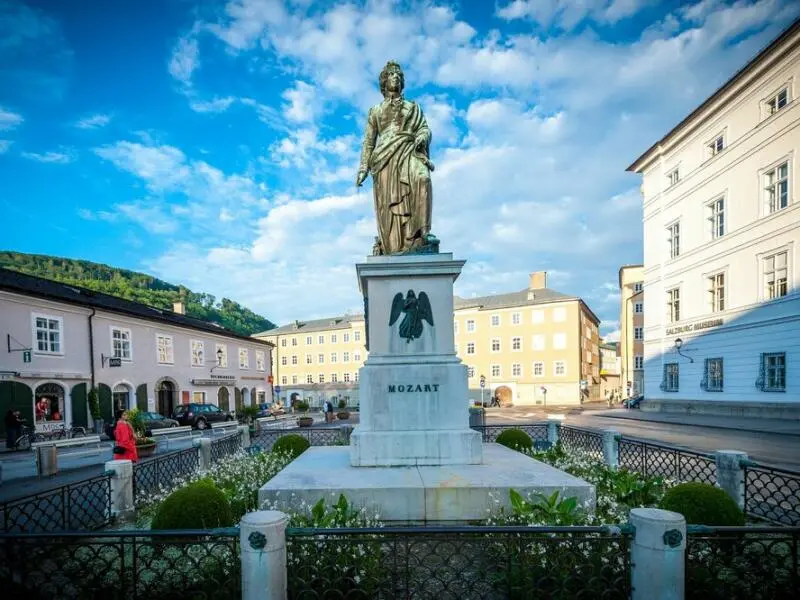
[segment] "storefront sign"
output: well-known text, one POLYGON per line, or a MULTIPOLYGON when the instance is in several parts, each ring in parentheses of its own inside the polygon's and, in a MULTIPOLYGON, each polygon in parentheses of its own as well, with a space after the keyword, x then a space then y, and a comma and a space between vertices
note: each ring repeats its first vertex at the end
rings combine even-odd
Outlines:
POLYGON ((31 363, 32 359, 31 351, 24 351, 23 354, 23 362, 26 363, 31 363))
POLYGON ((65 429, 65 423, 62 421, 40 421, 36 423, 36 432, 51 432, 65 429))
POLYGON ((406 384, 404 385, 388 385, 388 393, 404 393, 427 392, 438 392, 439 386, 441 384, 406 384))
POLYGON ((237 382, 235 376, 222 376, 216 377, 212 376, 211 378, 197 379, 192 379, 191 382, 193 385, 202 386, 220 386, 233 385, 237 382))
POLYGON ((108 361, 108 366, 111 367, 121 367, 122 365, 122 359, 120 358, 109 358, 108 361))
POLYGON ((9 372, 11 371, 7 372, 0 372, 0 381, 13 379, 17 374, 14 372, 9 372))
POLYGON ((681 326, 669 328, 665 331, 667 335, 674 335, 716 327, 723 325, 723 318, 718 318, 716 319, 709 320, 681 326))

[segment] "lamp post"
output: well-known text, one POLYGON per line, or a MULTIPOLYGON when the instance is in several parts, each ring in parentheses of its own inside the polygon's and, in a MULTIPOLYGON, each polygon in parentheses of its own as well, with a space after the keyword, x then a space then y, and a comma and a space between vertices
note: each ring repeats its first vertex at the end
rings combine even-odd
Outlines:
POLYGON ((690 363, 693 363, 694 361, 691 357, 686 355, 681 352, 681 348, 683 344, 683 340, 680 338, 676 338, 674 341, 674 345, 677 353, 681 356, 688 359, 690 363))
POLYGON ((216 353, 217 357, 217 364, 213 367, 211 368, 210 372, 212 372, 216 369, 221 367, 222 365, 223 351, 220 347, 220 349, 218 349, 216 353))

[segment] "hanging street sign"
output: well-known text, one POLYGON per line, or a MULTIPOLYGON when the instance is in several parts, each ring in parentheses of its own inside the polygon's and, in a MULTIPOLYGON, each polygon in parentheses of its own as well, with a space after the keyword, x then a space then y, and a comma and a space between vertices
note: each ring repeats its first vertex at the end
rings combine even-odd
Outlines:
POLYGON ((481 376, 480 381, 480 386, 481 388, 485 388, 486 382, 485 376, 481 376))
POLYGON ((23 352, 23 362, 26 363, 31 363, 32 359, 31 351, 29 350, 23 352))
POLYGON ((121 367, 122 365, 122 359, 120 358, 116 358, 110 357, 108 360, 108 366, 111 367, 121 367))

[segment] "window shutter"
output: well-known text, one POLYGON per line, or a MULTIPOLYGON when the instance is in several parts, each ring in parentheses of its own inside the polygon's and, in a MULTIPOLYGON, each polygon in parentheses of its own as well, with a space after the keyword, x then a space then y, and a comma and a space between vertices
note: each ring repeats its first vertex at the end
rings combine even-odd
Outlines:
POLYGON ((701 389, 708 391, 709 373, 709 360, 707 357, 704 361, 704 372, 703 377, 700 384, 701 389))
POLYGON ((761 353, 760 358, 759 375, 755 383, 756 388, 762 391, 766 390, 765 389, 765 369, 766 357, 765 353, 761 353))

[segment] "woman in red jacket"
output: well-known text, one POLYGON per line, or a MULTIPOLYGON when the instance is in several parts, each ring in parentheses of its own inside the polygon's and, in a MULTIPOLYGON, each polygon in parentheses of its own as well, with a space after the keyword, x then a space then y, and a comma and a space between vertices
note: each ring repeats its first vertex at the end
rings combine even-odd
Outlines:
POLYGON ((118 460, 122 459, 137 462, 138 456, 135 443, 136 437, 132 426, 129 421, 129 412, 125 411, 115 426, 114 433, 115 445, 113 459, 118 460))

